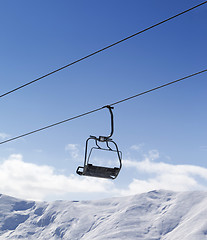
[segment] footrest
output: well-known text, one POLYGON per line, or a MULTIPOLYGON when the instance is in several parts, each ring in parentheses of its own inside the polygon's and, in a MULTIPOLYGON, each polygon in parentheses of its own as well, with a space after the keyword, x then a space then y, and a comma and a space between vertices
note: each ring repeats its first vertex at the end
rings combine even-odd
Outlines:
POLYGON ((89 164, 84 167, 79 167, 78 167, 76 172, 78 173, 76 174, 82 175, 94 177, 105 178, 111 179, 115 179, 119 173, 120 169, 121 168, 111 168, 107 167, 95 166, 91 164, 89 164), (81 168, 84 170, 82 171, 80 171, 81 168))

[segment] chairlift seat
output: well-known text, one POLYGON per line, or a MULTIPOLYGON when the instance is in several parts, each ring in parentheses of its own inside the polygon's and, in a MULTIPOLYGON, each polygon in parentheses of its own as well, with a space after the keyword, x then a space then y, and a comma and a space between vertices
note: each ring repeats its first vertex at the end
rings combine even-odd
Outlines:
POLYGON ((109 106, 102 107, 104 108, 108 108, 111 116, 111 132, 109 136, 99 136, 98 138, 94 136, 90 136, 86 141, 85 154, 84 162, 84 166, 79 166, 76 171, 77 174, 84 176, 89 176, 94 177, 111 179, 115 179, 118 175, 122 166, 122 162, 121 161, 122 155, 121 151, 118 150, 118 148, 117 144, 113 141, 111 137, 112 137, 114 129, 113 113, 112 111, 113 107, 109 106), (112 152, 116 152, 118 156, 119 166, 120 167, 113 167, 115 168, 100 166, 93 165, 89 162, 92 152, 94 149, 101 150, 109 151, 112 152), (88 154, 88 144, 89 140, 91 140, 95 142, 95 147, 92 147, 88 154), (106 144, 106 148, 101 147, 98 143, 100 142, 106 144), (109 143, 113 145, 115 148, 113 149, 109 144, 109 143))
POLYGON ((91 164, 87 164, 85 167, 81 167, 79 166, 77 170, 77 174, 82 175, 94 177, 104 178, 111 179, 115 179, 119 173, 120 170, 121 169, 116 167, 112 168, 108 167, 96 166, 91 164), (80 168, 84 169, 82 170, 84 171, 80 171, 80 168))

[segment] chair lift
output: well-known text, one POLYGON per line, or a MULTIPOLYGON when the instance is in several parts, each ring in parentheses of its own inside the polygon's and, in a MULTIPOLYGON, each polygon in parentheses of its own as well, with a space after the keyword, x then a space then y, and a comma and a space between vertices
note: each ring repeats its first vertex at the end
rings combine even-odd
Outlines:
POLYGON ((113 134, 114 130, 113 112, 112 111, 113 107, 107 105, 102 108, 108 108, 111 116, 111 132, 109 136, 99 136, 98 138, 94 136, 90 136, 86 141, 85 154, 84 165, 83 167, 79 166, 76 171, 77 174, 81 175, 94 177, 111 179, 115 179, 118 175, 122 165, 121 158, 122 160, 122 154, 119 150, 117 145, 111 138, 113 134), (113 167, 115 168, 100 166, 96 166, 89 163, 89 160, 91 156, 92 151, 96 149, 100 150, 112 152, 116 152, 118 157, 119 163, 119 167, 113 167), (88 143, 92 139, 95 143, 95 147, 90 148, 89 155, 88 152, 88 143), (99 142, 106 143, 106 147, 104 148, 102 147, 98 144, 99 142), (113 149, 110 145, 111 145, 115 146, 114 147, 113 149))

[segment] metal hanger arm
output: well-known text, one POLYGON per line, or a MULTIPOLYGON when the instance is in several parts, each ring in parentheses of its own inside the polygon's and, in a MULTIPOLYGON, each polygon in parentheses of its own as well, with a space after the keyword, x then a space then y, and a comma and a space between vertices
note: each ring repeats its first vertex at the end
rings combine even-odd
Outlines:
POLYGON ((114 109, 114 107, 112 107, 109 105, 102 107, 104 108, 108 108, 110 113, 111 121, 111 130, 110 135, 106 137, 100 136, 99 139, 101 141, 103 140, 101 139, 102 137, 104 141, 105 141, 110 138, 111 138, 114 132, 114 121, 112 109, 114 109))

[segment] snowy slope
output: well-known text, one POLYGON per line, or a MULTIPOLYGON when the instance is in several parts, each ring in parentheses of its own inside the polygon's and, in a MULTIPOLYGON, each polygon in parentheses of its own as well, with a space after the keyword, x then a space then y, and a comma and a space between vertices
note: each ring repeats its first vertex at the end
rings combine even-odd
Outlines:
POLYGON ((43 202, 24 201, 3 195, 0 195, 0 239, 68 239, 74 240, 78 239, 86 240, 131 239, 156 240, 160 239, 165 240, 203 240, 207 239, 207 192, 195 192, 177 193, 166 191, 154 191, 148 193, 127 197, 93 201, 57 201, 49 203, 43 202))

